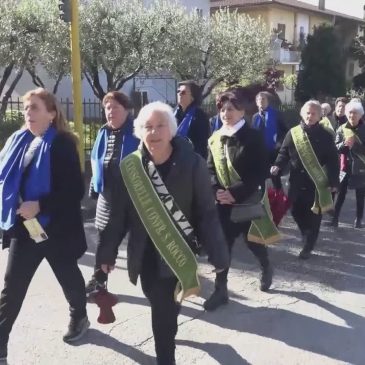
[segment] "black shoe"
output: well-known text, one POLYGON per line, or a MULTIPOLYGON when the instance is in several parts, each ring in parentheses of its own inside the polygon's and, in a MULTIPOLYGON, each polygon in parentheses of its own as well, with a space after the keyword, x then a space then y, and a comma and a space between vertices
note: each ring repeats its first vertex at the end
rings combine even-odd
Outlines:
POLYGON ((265 292, 268 291, 271 286, 272 282, 273 271, 270 265, 262 269, 260 284, 260 290, 265 292))
POLYGON ((105 289, 106 286, 105 283, 100 282, 98 281, 93 277, 86 285, 85 289, 86 291, 86 295, 88 296, 91 294, 96 293, 101 289, 105 289))
POLYGON ((3 362, 7 360, 7 356, 8 352, 7 349, 7 345, 0 345, 0 362, 3 362))
POLYGON ((224 305, 228 303, 228 295, 227 288, 216 288, 212 295, 204 302, 203 306, 206 311, 213 311, 217 309, 220 306, 224 305))
POLYGON ((90 325, 90 323, 86 315, 85 317, 79 320, 76 320, 72 318, 71 319, 69 324, 67 333, 63 336, 63 341, 67 343, 71 343, 81 339, 88 329, 90 325))
POLYGON ((354 224, 354 228, 358 228, 359 229, 363 228, 362 220, 358 218, 356 218, 354 224))
POLYGON ((303 249, 299 254, 299 258, 303 260, 306 260, 310 258, 311 256, 311 251, 309 250, 303 249))

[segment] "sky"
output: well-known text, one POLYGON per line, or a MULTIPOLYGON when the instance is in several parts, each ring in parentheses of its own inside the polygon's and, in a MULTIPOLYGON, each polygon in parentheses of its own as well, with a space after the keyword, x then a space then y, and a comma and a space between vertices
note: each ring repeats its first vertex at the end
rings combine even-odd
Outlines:
MULTIPOLYGON (((335 11, 349 15, 361 18, 363 18, 363 7, 365 4, 365 0, 326 0, 325 5, 326 9, 335 11)), ((301 0, 301 1, 314 5, 318 5, 318 0, 301 0)))

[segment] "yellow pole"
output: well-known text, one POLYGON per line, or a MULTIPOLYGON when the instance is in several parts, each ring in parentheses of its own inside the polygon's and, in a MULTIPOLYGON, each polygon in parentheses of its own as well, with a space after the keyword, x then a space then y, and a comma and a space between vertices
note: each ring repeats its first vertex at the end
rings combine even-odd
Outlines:
POLYGON ((85 167, 84 144, 83 121, 82 91, 81 76, 81 63, 80 54, 79 31, 79 17, 78 10, 79 0, 71 0, 71 24, 70 28, 71 44, 71 64, 72 78, 73 100, 73 111, 75 131, 79 138, 79 143, 78 148, 82 170, 84 171, 85 167))

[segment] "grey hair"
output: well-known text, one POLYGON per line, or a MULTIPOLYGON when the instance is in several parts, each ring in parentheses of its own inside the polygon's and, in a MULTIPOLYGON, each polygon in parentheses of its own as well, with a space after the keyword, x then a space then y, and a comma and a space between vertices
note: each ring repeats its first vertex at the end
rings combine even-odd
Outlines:
POLYGON ((328 103, 322 103, 321 106, 322 110, 324 109, 326 113, 327 116, 331 111, 332 109, 330 104, 328 103))
POLYGON ((363 116, 364 114, 364 110, 361 102, 357 100, 353 100, 353 98, 350 102, 345 105, 345 113, 347 117, 350 112, 351 111, 355 111, 361 115, 359 116, 363 116))
POLYGON ((172 109, 169 105, 164 103, 160 101, 156 101, 148 104, 142 107, 137 117, 134 121, 134 133, 137 138, 142 139, 142 130, 148 120, 154 112, 162 114, 164 119, 168 122, 169 129, 172 137, 175 137, 177 132, 177 122, 172 109))
POLYGON ((300 115, 304 120, 305 118, 305 114, 306 110, 310 107, 317 109, 318 115, 321 116, 322 114, 321 104, 316 100, 309 100, 303 105, 300 111, 300 115))

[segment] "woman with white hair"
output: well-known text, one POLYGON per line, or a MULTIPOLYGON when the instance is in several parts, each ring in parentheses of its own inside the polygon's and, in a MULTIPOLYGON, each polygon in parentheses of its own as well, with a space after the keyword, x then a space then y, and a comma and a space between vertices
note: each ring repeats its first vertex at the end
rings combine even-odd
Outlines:
POLYGON ((339 192, 335 206, 335 213, 332 222, 333 227, 337 227, 341 209, 345 199, 348 188, 355 189, 356 195, 356 218, 354 224, 354 228, 361 228, 364 210, 365 188, 365 126, 361 118, 364 114, 364 110, 362 104, 357 100, 351 100, 345 107, 345 112, 348 122, 339 127, 336 134, 336 145, 340 154, 341 168, 341 182, 339 192))
MULTIPOLYGON (((219 271, 229 267, 229 258, 214 202, 213 192, 209 189, 210 179, 206 163, 203 158, 193 151, 191 144, 184 137, 176 136, 177 124, 172 110, 166 103, 154 102, 143 107, 134 123, 135 134, 142 142, 138 150, 122 160, 121 165, 123 198, 127 200, 125 211, 119 222, 124 231, 129 232, 128 241, 128 269, 130 280, 135 284, 140 276, 142 290, 150 302, 152 313, 152 326, 158 365, 175 365, 175 338, 177 331, 177 319, 180 305, 176 301, 198 293, 199 285, 195 255, 201 244, 208 254, 210 263, 219 271)), ((110 257, 114 254, 114 259, 102 263, 101 267, 106 273, 113 269, 116 255, 113 245, 101 247, 101 257, 110 257)))
POLYGON ((339 168, 338 157, 335 144, 332 136, 319 122, 321 118, 321 106, 318 101, 310 100, 303 105, 301 112, 302 122, 297 126, 292 128, 286 136, 274 165, 271 169, 271 174, 276 174, 290 163, 289 196, 292 202, 292 214, 302 234, 304 246, 299 255, 300 259, 308 259, 316 243, 318 236, 323 213, 333 208, 331 192, 335 191, 338 185, 339 168))

